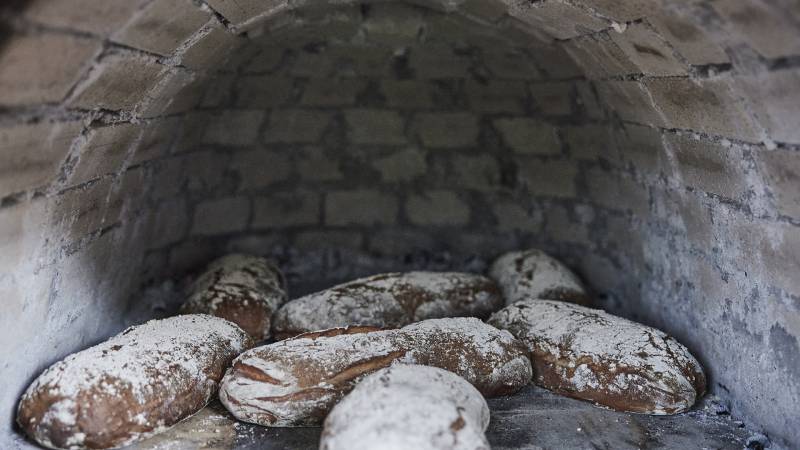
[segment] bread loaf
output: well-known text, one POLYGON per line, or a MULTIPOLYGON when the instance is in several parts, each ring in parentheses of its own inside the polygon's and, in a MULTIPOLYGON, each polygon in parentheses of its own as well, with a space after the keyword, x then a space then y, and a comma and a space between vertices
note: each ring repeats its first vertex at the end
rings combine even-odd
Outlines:
POLYGON ((398 364, 369 375, 335 406, 325 420, 319 450, 373 450, 377 449, 452 450, 488 450, 490 446, 484 433, 489 424, 490 417, 488 406, 478 391, 461 377, 441 369, 427 366, 398 364))
POLYGON ((557 301, 533 300, 515 303, 494 314, 488 322, 499 328, 508 330, 522 341, 528 348, 533 366, 535 383, 554 392, 589 401, 615 410, 658 415, 679 413, 689 409, 705 391, 705 377, 700 365, 685 347, 661 331, 597 310, 557 301))
POLYGON ((274 317, 274 332, 277 338, 286 338, 310 331, 354 325, 388 328, 397 328, 417 321, 434 318, 467 316, 485 318, 503 306, 502 295, 492 280, 475 274, 448 272, 410 272, 382 274, 360 279, 291 301, 283 306, 274 317))
POLYGON ((509 305, 521 300, 541 299, 558 300, 590 306, 591 300, 579 278, 560 262, 540 250, 532 249, 531 250, 510 252, 503 255, 496 260, 490 268, 490 277, 496 281, 505 299, 505 304, 509 305))
POLYGON ((99 449, 119 447, 164 430, 201 409, 216 390, 224 372, 234 357, 250 346, 251 340, 247 334, 230 321, 206 315, 185 315, 150 322, 130 328, 105 342, 70 356, 48 368, 31 384, 22 397, 18 409, 17 421, 23 430, 38 443, 50 448, 99 449))
POLYGON ((272 426, 319 425, 332 406, 364 376, 397 362, 435 366, 451 371, 463 377, 486 396, 509 394, 529 383, 532 375, 527 353, 522 345, 507 332, 496 329, 475 318, 428 319, 393 331, 368 327, 349 327, 304 334, 294 338, 255 348, 240 355, 225 375, 220 390, 220 400, 235 417, 243 421, 272 426))
POLYGON ((181 306, 181 312, 189 314, 208 314, 226 319, 238 325, 249 334, 257 342, 269 338, 273 314, 287 299, 286 282, 279 269, 264 258, 239 254, 231 254, 218 259, 211 263, 204 273, 196 280, 190 288, 188 300, 181 306))

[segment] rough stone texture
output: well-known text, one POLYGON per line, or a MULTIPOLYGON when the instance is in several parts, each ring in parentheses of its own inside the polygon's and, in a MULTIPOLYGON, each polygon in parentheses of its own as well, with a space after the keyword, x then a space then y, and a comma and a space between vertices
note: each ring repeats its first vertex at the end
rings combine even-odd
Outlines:
MULTIPOLYGON (((119 330, 142 282, 187 274, 227 251, 248 251, 296 262, 287 273, 297 282, 325 267, 343 279, 381 269, 460 266, 479 271, 496 253, 535 245, 561 258, 588 282, 609 311, 667 330, 690 348, 708 369, 712 388, 738 417, 769 435, 775 448, 796 448, 800 435, 791 420, 800 400, 797 283, 800 211, 797 195, 798 123, 798 8, 792 1, 548 0, 534 2, 414 0, 413 5, 267 1, 140 1, 32 0, 0 12, 4 39, 0 54, 0 287, 7 306, 0 318, 0 342, 16 356, 0 363, 5 389, 0 389, 0 447, 14 448, 10 417, 23 384, 50 362, 119 330)), ((511 430, 511 439, 537 430, 511 430)))

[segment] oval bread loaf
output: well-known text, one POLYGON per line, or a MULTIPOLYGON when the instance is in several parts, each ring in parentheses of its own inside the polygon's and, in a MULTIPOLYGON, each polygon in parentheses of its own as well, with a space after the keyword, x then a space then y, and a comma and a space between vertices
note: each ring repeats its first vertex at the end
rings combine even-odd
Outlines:
POLYGON ((535 383, 554 392, 589 401, 615 410, 658 415, 679 413, 689 409, 705 391, 705 377, 700 365, 685 347, 661 331, 597 310, 557 301, 533 300, 515 303, 496 313, 488 323, 509 331, 521 340, 528 348, 533 366, 535 383))
POLYGON ((105 342, 72 355, 53 365, 36 378, 23 395, 19 404, 17 420, 22 429, 37 442, 49 448, 80 449, 102 449, 119 447, 162 431, 201 409, 215 392, 225 370, 236 356, 251 345, 249 335, 227 320, 206 315, 184 315, 145 323, 128 329, 105 342))
POLYGON ((505 299, 505 304, 509 305, 521 300, 541 299, 558 300, 590 306, 591 300, 579 278, 563 264, 540 250, 532 249, 530 250, 509 252, 497 258, 490 268, 490 277, 496 281, 505 299))
POLYGON ((320 444, 320 450, 372 450, 376 449, 397 450, 488 450, 490 446, 484 433, 490 422, 489 408, 481 394, 464 379, 446 370, 427 366, 397 364, 368 376, 337 404, 326 418, 320 444))
POLYGON ((191 285, 189 299, 181 306, 181 312, 187 314, 208 314, 226 319, 238 325, 252 336, 256 342, 269 338, 273 314, 287 299, 286 284, 285 279, 279 269, 267 260, 261 257, 239 254, 232 254, 220 258, 211 263, 204 273, 191 285))
POLYGON ((337 401, 350 390, 360 378, 395 362, 429 365, 452 371, 464 378, 486 396, 510 394, 530 382, 532 372, 525 348, 509 333, 490 326, 475 318, 428 319, 393 331, 368 327, 339 328, 301 335, 294 338, 255 348, 240 355, 225 375, 220 390, 220 400, 235 417, 243 421, 270 426, 293 426, 318 425, 337 401))
POLYGON ((354 325, 387 328, 396 328, 425 319, 463 316, 485 318, 503 306, 501 293, 493 281, 485 277, 467 273, 445 272, 418 272, 380 274, 356 280, 288 302, 275 314, 274 331, 277 338, 286 338, 306 332, 354 325))

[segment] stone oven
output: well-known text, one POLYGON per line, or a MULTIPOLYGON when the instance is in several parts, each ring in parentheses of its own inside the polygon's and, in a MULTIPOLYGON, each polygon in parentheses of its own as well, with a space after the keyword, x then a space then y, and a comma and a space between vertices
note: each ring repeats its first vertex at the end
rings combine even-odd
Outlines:
POLYGON ((13 423, 18 397, 32 379, 53 362, 168 308, 174 286, 222 253, 243 252, 276 258, 288 276, 292 297, 358 276, 382 271, 421 268, 484 271, 489 260, 510 249, 536 247, 560 258, 590 285, 605 310, 663 329, 687 346, 707 369, 709 391, 732 417, 774 449, 800 446, 800 5, 791 0, 235 0, 33 0, 3 4, 0 26, 0 348, 0 448, 29 447, 13 423))

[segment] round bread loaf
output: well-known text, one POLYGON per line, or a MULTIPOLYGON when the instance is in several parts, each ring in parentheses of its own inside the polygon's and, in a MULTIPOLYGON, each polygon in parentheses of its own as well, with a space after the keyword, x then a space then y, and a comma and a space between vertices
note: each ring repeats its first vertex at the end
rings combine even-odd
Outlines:
POLYGON ((535 383, 554 392, 589 401, 615 410, 658 415, 680 413, 690 408, 705 391, 705 377, 700 365, 687 349, 671 337, 656 329, 597 310, 557 301, 531 300, 518 302, 494 314, 488 323, 511 332, 527 346, 533 366, 535 383))
POLYGON ((225 370, 236 356, 251 345, 249 335, 227 320, 206 315, 184 315, 145 323, 128 329, 105 342, 67 357, 46 370, 31 384, 22 397, 18 409, 17 421, 23 430, 38 443, 49 448, 76 449, 100 449, 120 447, 164 430, 200 410, 215 392, 225 370))
POLYGON ((304 334, 294 338, 255 348, 240 355, 225 375, 220 390, 220 400, 235 417, 243 421, 270 426, 295 426, 318 425, 337 401, 350 390, 359 379, 396 361, 406 363, 434 366, 451 371, 463 377, 485 395, 490 396, 513 393, 531 381, 532 372, 525 348, 509 333, 490 326, 475 318, 428 319, 393 331, 368 327, 348 327, 304 334))
POLYGON ((505 299, 505 304, 509 305, 521 300, 539 299, 560 300, 587 306, 591 305, 591 300, 579 278, 562 263, 536 248, 530 250, 509 252, 499 257, 492 265, 489 273, 490 277, 496 281, 505 299))
POLYGON ((489 450, 490 446, 484 433, 489 424, 490 418, 489 408, 481 394, 464 379, 446 370, 427 366, 397 364, 369 375, 335 406, 325 420, 319 450, 372 450, 376 449, 393 450, 489 450))
POLYGON ((239 254, 232 254, 220 258, 211 263, 206 270, 189 288, 189 299, 181 306, 181 312, 187 314, 208 314, 226 319, 238 325, 249 334, 257 342, 269 338, 273 314, 287 299, 287 295, 285 278, 277 267, 262 257, 239 254))
POLYGON ((286 338, 310 331, 355 325, 388 328, 396 328, 425 319, 463 316, 485 318, 503 306, 501 293, 493 281, 485 277, 467 273, 445 272, 418 272, 380 274, 356 280, 288 302, 276 314, 273 327, 276 338, 286 338))

